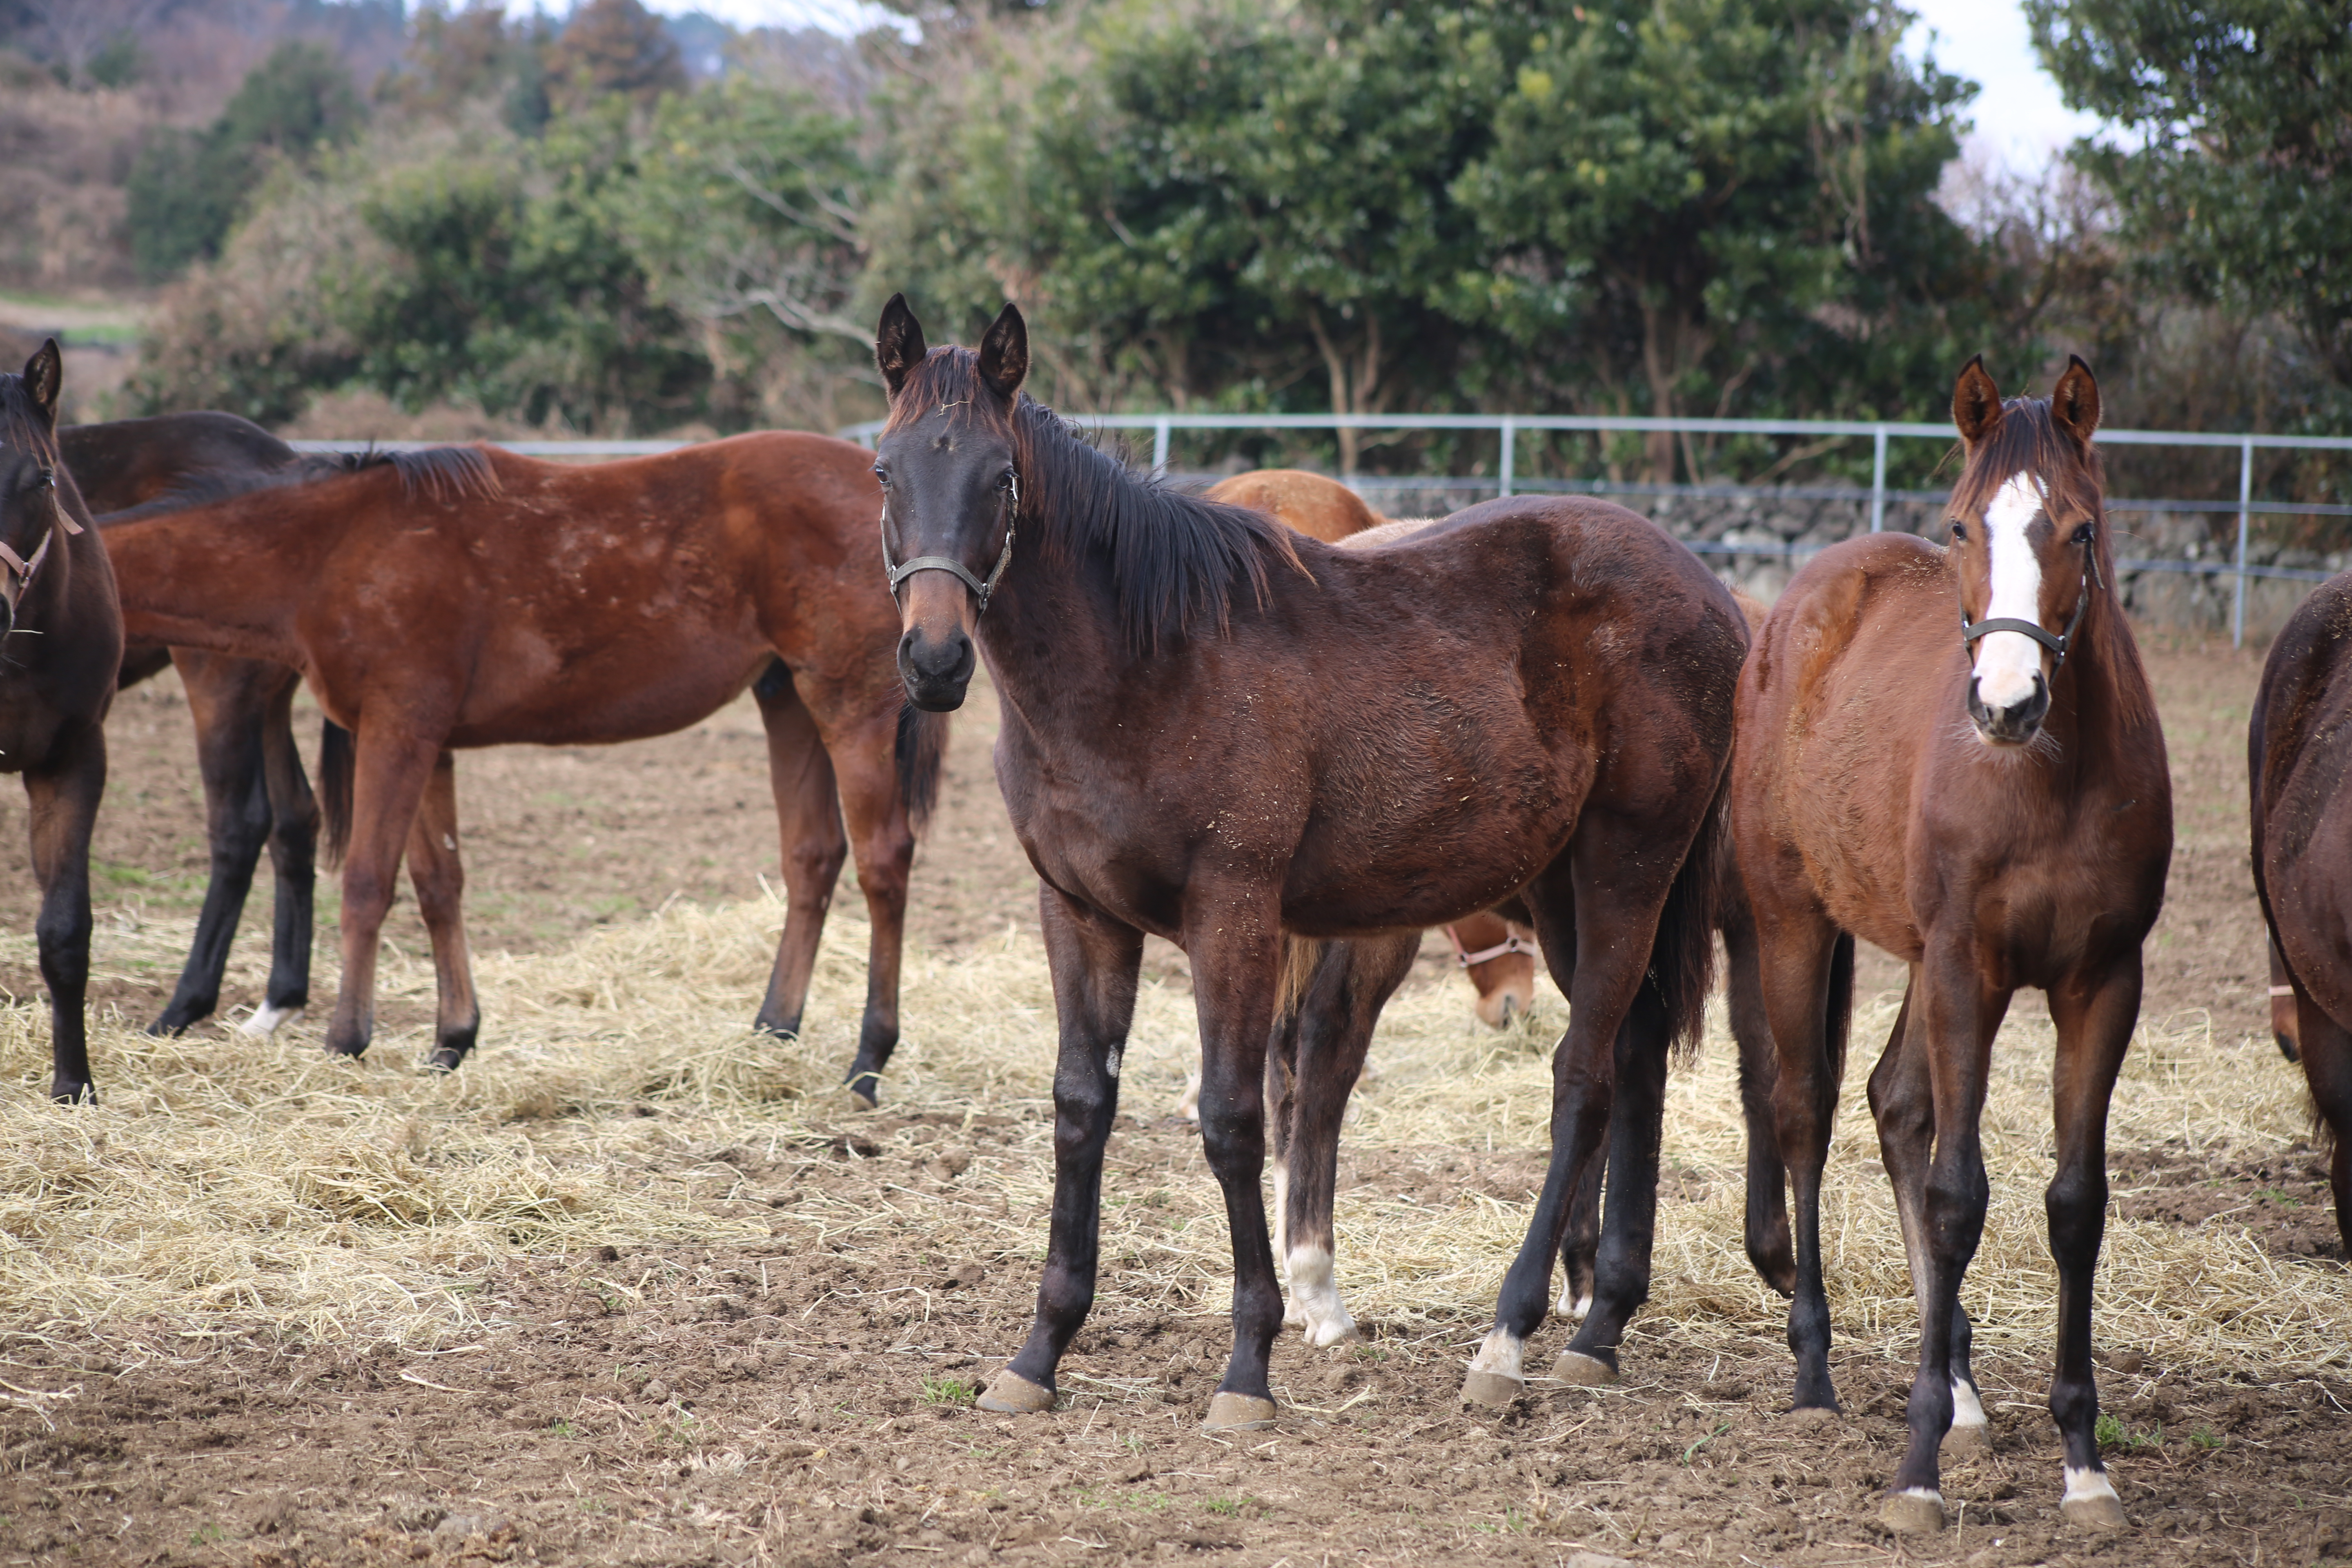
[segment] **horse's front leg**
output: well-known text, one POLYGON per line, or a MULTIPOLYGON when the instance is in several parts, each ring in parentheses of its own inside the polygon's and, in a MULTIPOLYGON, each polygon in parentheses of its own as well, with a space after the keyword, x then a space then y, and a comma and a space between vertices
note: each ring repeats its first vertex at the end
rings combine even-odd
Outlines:
POLYGON ((255 701, 247 661, 179 649, 173 653, 194 720, 199 768, 204 785, 210 858, 209 878, 193 942, 173 995, 146 1032, 174 1036, 215 1012, 239 920, 270 827, 262 730, 268 705, 255 701))
POLYGON ((2077 978, 2050 992, 2050 1006, 2058 1037, 2053 1086, 2057 1152, 2055 1174, 2044 1195, 2051 1248, 2059 1274, 2058 1342, 2049 1403, 2063 1441, 2064 1488, 2062 1512, 2068 1522, 2095 1529, 2116 1529, 2127 1523, 2121 1503, 2103 1468, 2096 1437, 2097 1395, 2092 1356, 2092 1290, 2108 1195, 2105 1166, 2105 1138, 2111 1095, 2137 1020, 2142 985, 2142 960, 2137 946, 2102 975, 2077 978))
MULTIPOLYGON (((900 1040, 899 994, 904 929, 916 839, 896 760, 898 723, 894 719, 831 740, 842 809, 848 829, 848 842, 870 922, 866 997, 856 1055, 846 1080, 854 1092, 868 1100, 878 1099, 878 1079, 900 1040)), ((925 716, 924 723, 945 724, 945 715, 925 716)))
POLYGON ((1987 1089, 1990 1045, 2009 1002, 2009 992, 1987 988, 1980 979, 1972 933, 1930 933, 1911 991, 1912 1016, 1906 1029, 1906 1051, 1916 1033, 1932 1089, 1933 1152, 1916 1197, 1917 1218, 1906 1220, 1906 1242, 1921 1319, 1920 1358, 1907 1407, 1909 1444, 1882 1504, 1882 1521, 1899 1534, 1940 1531, 1944 1525, 1939 1450, 1955 1414, 1953 1352, 1962 1279, 1980 1240, 1989 1201, 1989 1184, 1981 1153, 1980 1120, 1987 1089))
POLYGON ((1276 1415, 1268 1378, 1268 1359, 1284 1314, 1261 1185, 1265 1150, 1263 1080, 1264 1058, 1278 989, 1282 942, 1274 886, 1252 884, 1221 899, 1196 886, 1184 936, 1192 968, 1202 1049, 1202 1081, 1199 1108, 1204 1152, 1224 1195, 1234 1264, 1233 1310, 1234 1341, 1226 1373, 1207 1411, 1206 1429, 1255 1428, 1270 1425, 1276 1415))
POLYGON ((463 921, 464 871, 458 847, 458 826, 453 755, 446 751, 439 755, 416 811, 406 850, 409 871, 432 947, 436 974, 436 1038, 429 1065, 438 1071, 455 1070, 476 1046, 480 1017, 463 921))
POLYGON ((271 819, 268 844, 275 882, 272 962, 262 1005, 241 1027, 247 1034, 266 1037, 307 1008, 313 940, 320 805, 302 764, 293 731, 291 706, 299 679, 289 671, 269 671, 278 678, 269 696, 262 732, 265 779, 271 819))
POLYGON ((1036 1413, 1053 1407, 1057 1363, 1084 1321, 1094 1298, 1098 1256, 1100 1183, 1104 1152, 1116 1110, 1118 1071, 1134 1007, 1143 934, 1066 897, 1048 885, 1041 889, 1041 919, 1055 994, 1060 1047, 1054 1086, 1055 1107, 1055 1190, 1050 1215, 1048 1249, 1031 1332, 1013 1361, 995 1376, 978 1402, 982 1409, 1012 1414, 1036 1413))
POLYGON ((403 849, 441 752, 439 733, 421 734, 416 727, 363 720, 356 734, 351 837, 343 869, 341 919, 341 981, 325 1044, 329 1053, 356 1057, 365 1052, 373 1035, 373 1005, 381 929, 393 900, 403 849))
POLYGON ((102 726, 93 721, 72 729, 58 742, 40 766, 26 770, 32 862, 42 898, 36 928, 39 968, 50 994, 53 1068, 51 1099, 63 1103, 94 1102, 97 1098, 88 1053, 85 1008, 92 926, 89 886, 89 850, 106 777, 106 749, 102 726))

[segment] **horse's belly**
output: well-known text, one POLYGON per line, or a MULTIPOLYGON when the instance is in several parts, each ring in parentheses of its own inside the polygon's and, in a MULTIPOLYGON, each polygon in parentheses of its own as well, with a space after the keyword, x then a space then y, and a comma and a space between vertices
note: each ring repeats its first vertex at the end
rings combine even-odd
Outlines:
POLYGON ((703 719, 741 692, 770 656, 764 648, 698 641, 599 657, 565 666, 553 660, 482 661, 447 742, 457 747, 502 743, 596 744, 667 734, 703 719))

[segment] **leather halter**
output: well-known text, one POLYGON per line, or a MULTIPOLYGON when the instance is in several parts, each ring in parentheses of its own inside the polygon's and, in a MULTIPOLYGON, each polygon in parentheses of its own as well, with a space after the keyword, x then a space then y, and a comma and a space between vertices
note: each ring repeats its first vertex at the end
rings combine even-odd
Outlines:
POLYGON ((2094 546, 2086 544, 2086 562, 2075 609, 2063 634, 2053 634, 2037 622, 2011 617, 1992 618, 1972 624, 1968 622, 1964 609, 1960 616, 1964 647, 1970 647, 1982 637, 1994 632, 2012 632, 2023 634, 2056 654, 2058 666, 2062 668, 2088 605, 2092 587, 2098 583, 2094 546))
POLYGON ((1512 933, 1507 934, 1502 942, 1475 952, 1465 950, 1454 925, 1444 927, 1446 935, 1455 952, 1458 965, 1465 969, 1487 963, 1513 953, 1539 957, 1540 950, 1537 944, 1512 933))
POLYGON ((901 563, 892 561, 887 535, 888 507, 887 497, 881 516, 882 551, 888 587, 896 603, 902 582, 918 572, 929 570, 948 572, 962 581, 976 598, 977 613, 984 614, 993 592, 1008 566, 1013 552, 1019 500, 1017 473, 1012 480, 1005 513, 1005 534, 1002 552, 986 579, 982 580, 961 563, 949 557, 934 555, 919 556, 901 563))
POLYGON ((52 496, 53 523, 29 559, 25 558, 4 541, 0 541, 0 560, 19 578, 18 597, 29 589, 35 575, 45 560, 60 527, 69 535, 79 535, 85 530, 55 501, 55 469, 45 465, 41 471, 42 488, 52 496))

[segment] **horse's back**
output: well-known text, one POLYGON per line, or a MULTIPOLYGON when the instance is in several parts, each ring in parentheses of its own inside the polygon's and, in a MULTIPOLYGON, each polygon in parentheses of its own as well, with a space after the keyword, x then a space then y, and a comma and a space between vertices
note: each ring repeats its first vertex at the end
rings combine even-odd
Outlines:
POLYGON ((1236 475, 1219 482, 1206 492, 1209 500, 1266 513, 1295 531, 1328 543, 1338 543, 1381 526, 1385 521, 1347 486, 1326 476, 1297 469, 1261 469, 1236 475))
POLYGON ((246 418, 219 411, 195 411, 64 427, 58 433, 59 452, 93 513, 101 517, 163 498, 184 488, 193 478, 205 475, 239 475, 277 470, 298 460, 295 449, 246 418))

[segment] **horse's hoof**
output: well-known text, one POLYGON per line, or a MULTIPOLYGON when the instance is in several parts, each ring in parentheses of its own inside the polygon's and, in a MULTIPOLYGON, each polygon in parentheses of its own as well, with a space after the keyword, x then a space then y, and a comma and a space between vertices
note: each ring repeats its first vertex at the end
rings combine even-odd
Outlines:
POLYGON ((1361 1342, 1364 1337, 1360 1328, 1351 1318, 1344 1318, 1307 1324, 1303 1338, 1308 1348, 1319 1350, 1332 1348, 1342 1344, 1361 1342))
POLYGON ((75 1082, 58 1082, 54 1080, 49 1097, 53 1102, 67 1105, 97 1105, 98 1100, 94 1085, 89 1081, 75 1082))
POLYGON ((1793 1408, 1787 1413, 1787 1420, 1791 1426, 1802 1430, 1823 1430, 1838 1426, 1842 1415, 1836 1407, 1825 1405, 1805 1405, 1793 1408))
POLYGON ((1570 1350, 1561 1352, 1554 1363, 1553 1375, 1558 1381, 1574 1386, 1596 1387, 1612 1385, 1620 1381, 1619 1370, 1601 1359, 1570 1350))
POLYGON ((324 1047, 327 1055, 356 1060, 362 1057, 368 1047, 366 1041, 354 1046, 347 1046, 331 1041, 324 1047))
POLYGON ((1992 1446, 1988 1424, 1971 1423, 1964 1425, 1957 1424, 1948 1428, 1941 1443, 1940 1453, 1945 1461, 1965 1460, 1990 1453, 1992 1446))
POLYGON ((433 1052, 426 1064, 429 1070, 439 1075, 455 1072, 462 1065, 466 1055, 464 1051, 443 1047, 433 1052))
POLYGON ((1475 1369, 1466 1373, 1461 1396, 1463 1403, 1496 1409, 1507 1408, 1527 1391, 1524 1380, 1501 1373, 1475 1369))
POLYGON ((296 1003, 283 1007, 266 1002, 236 1026, 238 1033, 247 1037, 263 1040, 270 1039, 278 1029, 299 1020, 305 1010, 306 1004, 296 1003))
POLYGON ((1202 1430, 1209 1433, 1265 1430, 1276 1426, 1276 1407, 1272 1399, 1220 1391, 1213 1395, 1202 1430))
POLYGON ((1922 1535, 1940 1533, 1946 1526, 1944 1506, 1939 1495, 1921 1489, 1888 1494, 1881 1502, 1881 1521, 1887 1530, 1898 1535, 1922 1535))
POLYGON ((840 1087, 852 1103, 853 1109, 869 1111, 878 1108, 878 1073, 860 1073, 845 1079, 840 1087))
POLYGON ((1055 1392, 1033 1383, 1006 1368, 999 1372, 976 1402, 978 1409, 1013 1415, 1040 1414, 1053 1410, 1056 1396, 1055 1392))
POLYGON ((2112 1495, 2067 1499, 2062 1504, 2062 1515, 2069 1525, 2078 1528, 2103 1531, 2122 1530, 2128 1527, 2128 1521, 2119 1499, 2112 1495))

